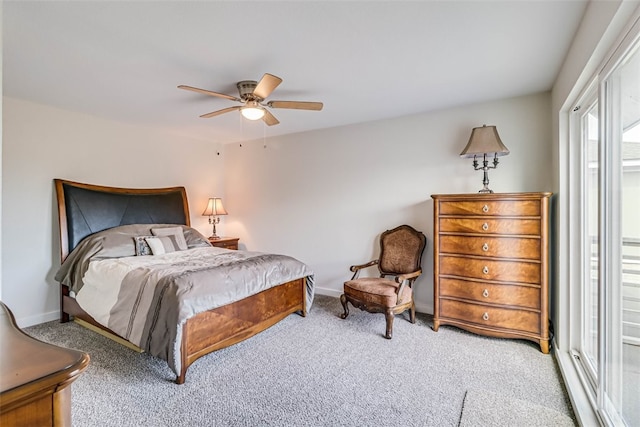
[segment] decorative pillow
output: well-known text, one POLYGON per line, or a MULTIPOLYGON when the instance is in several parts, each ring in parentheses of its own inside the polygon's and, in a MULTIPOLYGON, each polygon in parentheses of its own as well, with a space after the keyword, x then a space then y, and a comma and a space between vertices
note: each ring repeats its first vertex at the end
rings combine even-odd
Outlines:
POLYGON ((145 240, 152 251, 153 255, 160 255, 166 253, 174 252, 180 250, 173 234, 169 236, 146 237, 145 240))
POLYGON ((153 254, 151 248, 145 239, 149 237, 154 237, 152 236, 137 236, 133 237, 135 244, 135 252, 136 256, 140 256, 151 255, 153 254))
POLYGON ((206 237, 201 234, 200 232, 193 228, 185 226, 183 230, 184 230, 184 236, 188 246, 188 248, 203 247, 210 247, 211 245, 206 237))
POLYGON ((187 250, 188 246, 186 241, 182 227, 179 226, 175 227, 152 228, 151 233, 155 236, 175 236, 175 240, 177 243, 179 250, 187 250))

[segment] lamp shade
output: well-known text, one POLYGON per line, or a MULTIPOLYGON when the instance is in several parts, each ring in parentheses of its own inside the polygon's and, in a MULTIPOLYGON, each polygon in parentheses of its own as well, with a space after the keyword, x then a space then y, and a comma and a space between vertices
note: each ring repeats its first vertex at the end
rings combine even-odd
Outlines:
POLYGON ((497 156, 503 156, 509 154, 509 150, 502 142, 497 131, 496 126, 484 126, 473 128, 469 141, 464 150, 460 153, 460 157, 467 158, 487 154, 494 154, 497 156))
POLYGON ((209 216, 226 215, 228 214, 223 205, 221 198, 213 197, 215 198, 209 198, 207 206, 205 210, 202 215, 205 216, 209 216))

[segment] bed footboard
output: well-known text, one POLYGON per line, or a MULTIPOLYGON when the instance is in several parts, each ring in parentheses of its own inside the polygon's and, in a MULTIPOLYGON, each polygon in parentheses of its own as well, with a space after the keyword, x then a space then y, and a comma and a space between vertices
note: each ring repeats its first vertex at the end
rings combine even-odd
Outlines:
MULTIPOLYGON (((190 365, 199 358, 214 351, 227 347, 256 335, 293 313, 298 311, 301 316, 306 316, 306 278, 300 278, 271 288, 241 300, 197 315, 188 320, 183 327, 183 333, 181 345, 181 371, 174 382, 181 384, 185 383, 186 372, 190 365)), ((69 296, 68 288, 61 284, 61 322, 66 322, 72 317, 80 319, 90 325, 95 332, 97 327, 107 336, 115 341, 133 348, 135 346, 96 321, 79 306, 75 299, 69 296)))
POLYGON ((266 290, 237 302, 230 304, 199 314, 188 320, 183 327, 181 374, 176 377, 176 384, 184 384, 187 369, 197 359, 216 350, 230 346, 253 336, 275 324, 290 314, 299 311, 302 316, 306 316, 306 283, 304 277, 266 290))

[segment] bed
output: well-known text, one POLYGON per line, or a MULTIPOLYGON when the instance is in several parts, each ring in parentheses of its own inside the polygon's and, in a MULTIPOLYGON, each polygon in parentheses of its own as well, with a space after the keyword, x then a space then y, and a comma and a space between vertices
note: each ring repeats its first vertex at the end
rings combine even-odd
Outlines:
POLYGON ((212 247, 204 236, 190 226, 188 202, 184 187, 149 189, 131 189, 101 186, 55 179, 60 235, 61 267, 56 276, 60 284, 61 322, 68 322, 72 317, 89 327, 111 335, 165 360, 176 375, 176 383, 183 385, 188 367, 200 357, 252 337, 295 312, 305 317, 313 301, 313 273, 307 266, 294 258, 282 255, 230 250, 212 247))

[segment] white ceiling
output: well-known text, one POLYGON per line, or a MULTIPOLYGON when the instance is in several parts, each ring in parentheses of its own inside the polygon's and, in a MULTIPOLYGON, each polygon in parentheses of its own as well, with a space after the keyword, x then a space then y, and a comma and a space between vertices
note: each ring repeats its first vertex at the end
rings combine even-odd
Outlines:
POLYGON ((199 139, 223 143, 377 120, 550 90, 584 12, 588 0, 432 1, 294 1, 138 1, 108 2, 86 1, 3 1, 3 95, 128 123, 153 127, 199 139), (236 81, 257 80, 267 71, 284 79, 269 100, 324 101, 323 111, 271 110, 281 123, 271 127, 241 119, 237 111, 205 120, 197 116, 238 103, 177 89, 177 85, 184 84, 237 96, 236 81))

